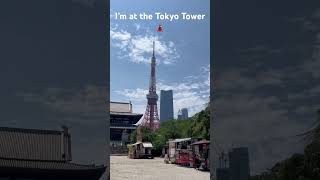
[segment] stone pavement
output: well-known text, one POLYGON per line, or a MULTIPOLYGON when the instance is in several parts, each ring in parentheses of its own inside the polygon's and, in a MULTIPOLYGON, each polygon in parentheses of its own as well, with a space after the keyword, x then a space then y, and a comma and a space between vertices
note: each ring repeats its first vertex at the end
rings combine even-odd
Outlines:
POLYGON ((130 159, 125 156, 110 156, 110 165, 111 179, 114 180, 210 180, 210 172, 204 172, 197 170, 193 168, 182 167, 172 164, 164 164, 163 158, 147 159, 130 159))

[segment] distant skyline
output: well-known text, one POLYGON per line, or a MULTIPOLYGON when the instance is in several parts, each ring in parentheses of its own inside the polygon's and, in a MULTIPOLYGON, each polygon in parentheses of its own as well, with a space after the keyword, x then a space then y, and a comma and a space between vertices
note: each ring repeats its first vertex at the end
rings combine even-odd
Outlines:
MULTIPOLYGON (((209 0, 204 1, 201 3, 195 0, 186 2, 182 0, 178 0, 170 3, 168 7, 168 1, 153 1, 141 0, 133 2, 126 0, 117 1, 111 0, 111 24, 110 31, 111 47, 110 51, 111 55, 111 61, 110 65, 111 77, 110 85, 111 90, 110 95, 112 101, 122 101, 126 102, 131 101, 133 105, 133 111, 137 113, 144 113, 146 106, 146 95, 148 90, 150 75, 150 64, 152 53, 152 42, 155 41, 155 55, 157 63, 156 71, 157 87, 157 94, 160 96, 160 90, 173 90, 174 108, 175 119, 180 108, 188 108, 191 116, 202 109, 209 100, 210 85, 209 87, 210 48, 209 44, 210 35, 209 0), (205 14, 207 18, 201 21, 174 21, 176 22, 151 20, 152 21, 134 20, 117 20, 113 17, 116 12, 127 13, 129 12, 133 13, 150 12, 148 13, 161 12, 168 12, 178 14, 183 11, 196 14, 205 14), (163 27, 164 32, 158 33, 156 30, 160 23, 163 27), (184 7, 182 11, 180 7, 184 7)), ((160 97, 158 103, 158 111, 160 106, 160 97)))

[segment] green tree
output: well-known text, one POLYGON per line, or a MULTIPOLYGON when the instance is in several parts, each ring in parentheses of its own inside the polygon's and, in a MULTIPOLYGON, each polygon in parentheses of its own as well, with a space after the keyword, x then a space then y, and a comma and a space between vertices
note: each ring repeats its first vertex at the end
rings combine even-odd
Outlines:
MULTIPOLYGON (((146 128, 141 128, 142 136, 142 140, 150 142, 153 144, 156 154, 161 154, 162 149, 166 143, 169 139, 184 138, 190 137, 201 138, 209 139, 210 117, 210 111, 208 106, 206 108, 188 119, 184 120, 169 120, 161 123, 160 128, 153 132, 146 128)), ((136 131, 134 131, 130 137, 132 143, 136 143, 136 131)))
POLYGON ((204 110, 196 114, 191 118, 193 118, 193 122, 191 132, 191 136, 194 137, 202 138, 206 139, 210 139, 210 133, 209 135, 210 127, 210 109, 208 105, 204 110))

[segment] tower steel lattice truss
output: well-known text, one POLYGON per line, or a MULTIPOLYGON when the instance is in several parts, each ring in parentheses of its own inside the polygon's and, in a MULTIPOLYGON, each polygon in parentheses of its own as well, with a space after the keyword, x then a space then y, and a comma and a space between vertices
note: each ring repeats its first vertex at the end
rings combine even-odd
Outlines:
POLYGON ((141 126, 146 127, 154 131, 155 130, 159 128, 160 124, 158 113, 157 104, 158 96, 156 92, 156 73, 155 71, 156 67, 155 48, 155 42, 153 42, 153 53, 151 61, 151 72, 149 88, 149 93, 146 95, 147 99, 147 105, 143 120, 141 124, 141 126))

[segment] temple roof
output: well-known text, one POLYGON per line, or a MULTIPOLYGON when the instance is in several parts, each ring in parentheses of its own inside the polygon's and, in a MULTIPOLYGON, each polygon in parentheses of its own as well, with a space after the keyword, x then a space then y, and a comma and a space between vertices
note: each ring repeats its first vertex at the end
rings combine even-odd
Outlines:
POLYGON ((64 161, 71 161, 71 153, 70 136, 68 132, 51 130, 27 129, 18 128, 0 127, 0 158, 7 158, 18 159, 31 160, 64 161))
POLYGON ((24 176, 43 176, 43 179, 47 179, 51 177, 68 177, 65 179, 82 179, 75 176, 80 176, 88 180, 92 179, 97 180, 104 172, 106 167, 103 165, 99 166, 91 165, 83 165, 70 162, 71 160, 71 144, 70 135, 65 127, 62 131, 49 130, 29 129, 2 127, 0 127, 0 171, 1 169, 0 177, 5 176, 19 175, 24 176))
MULTIPOLYGON (((133 121, 132 124, 136 124, 141 118, 143 115, 144 114, 133 113, 132 110, 132 105, 130 101, 129 103, 123 102, 116 102, 112 101, 111 103, 110 101, 110 114, 111 118, 121 118, 125 117, 130 119, 133 121)), ((113 122, 111 125, 112 126, 117 125, 113 122)), ((123 126, 122 123, 121 126, 123 126)))
POLYGON ((110 112, 117 112, 128 113, 132 113, 132 105, 130 101, 129 103, 123 102, 116 102, 112 101, 114 102, 110 102, 110 112))

